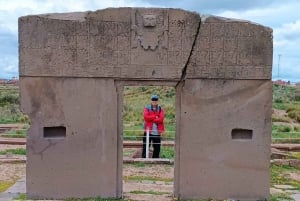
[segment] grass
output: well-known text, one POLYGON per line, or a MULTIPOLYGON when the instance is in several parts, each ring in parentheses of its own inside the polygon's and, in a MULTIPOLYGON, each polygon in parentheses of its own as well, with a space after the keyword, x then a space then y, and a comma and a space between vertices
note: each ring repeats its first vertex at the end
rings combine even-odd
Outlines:
POLYGON ((295 190, 300 190, 300 181, 294 180, 290 178, 288 178, 286 174, 292 172, 299 172, 300 170, 300 168, 297 168, 284 165, 280 166, 272 164, 270 169, 271 181, 271 186, 278 185, 278 184, 283 185, 289 185, 293 186, 295 190))
POLYGON ((11 130, 6 133, 1 135, 2 137, 15 138, 26 138, 27 130, 28 129, 16 129, 18 130, 13 129, 11 130))
POLYGON ((27 199, 27 197, 25 193, 22 193, 18 195, 18 196, 13 199, 14 200, 26 201, 27 199))
POLYGON ((28 123, 29 119, 27 115, 22 114, 22 113, 19 108, 19 101, 20 103, 19 96, 19 88, 16 86, 4 85, 6 86, 0 85, 0 123, 4 124, 7 123, 28 123))
POLYGON ((14 182, 8 181, 0 181, 0 193, 1 193, 5 191, 14 184, 14 182))
POLYGON ((0 151, 0 155, 5 155, 11 153, 9 154, 20 155, 26 155, 26 149, 22 148, 18 148, 16 149, 8 149, 0 151))
POLYGON ((300 132, 298 126, 294 126, 280 125, 274 125, 273 123, 272 128, 272 142, 275 143, 300 143, 300 132))
POLYGON ((146 164, 143 162, 137 162, 132 164, 134 165, 132 166, 139 168, 146 167, 146 164))
POLYGON ((171 147, 161 146, 160 158, 173 159, 174 159, 174 154, 175 156, 174 151, 174 147, 171 147))
POLYGON ((272 122, 288 122, 286 123, 290 122, 290 118, 286 117, 276 117, 272 116, 272 122))
POLYGON ((281 193, 283 194, 279 194, 271 195, 271 196, 269 200, 270 201, 294 201, 293 197, 292 199, 288 194, 281 193))
POLYGON ((132 156, 135 152, 137 150, 133 149, 123 149, 123 157, 127 157, 132 156))
POLYGON ((289 117, 297 121, 298 122, 300 122, 300 107, 294 107, 296 106, 292 107, 291 107, 287 109, 288 115, 289 117))

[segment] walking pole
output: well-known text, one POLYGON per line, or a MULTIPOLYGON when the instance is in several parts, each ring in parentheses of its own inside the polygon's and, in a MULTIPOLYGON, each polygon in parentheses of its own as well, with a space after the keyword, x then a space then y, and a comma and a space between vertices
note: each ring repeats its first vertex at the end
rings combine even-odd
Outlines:
POLYGON ((147 128, 146 133, 146 158, 149 158, 149 128, 147 128))

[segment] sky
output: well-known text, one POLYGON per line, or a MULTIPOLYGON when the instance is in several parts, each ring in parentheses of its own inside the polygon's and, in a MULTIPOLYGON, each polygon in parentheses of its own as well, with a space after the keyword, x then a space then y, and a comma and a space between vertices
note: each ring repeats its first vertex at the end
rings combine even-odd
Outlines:
POLYGON ((179 8, 204 14, 208 14, 231 18, 247 20, 269 27, 273 29, 273 67, 272 80, 280 79, 293 82, 300 82, 300 11, 299 13, 300 4, 300 0, 253 0, 249 1, 241 0, 80 0, 0 0, 0 78, 10 79, 13 77, 18 77, 18 17, 27 15, 49 13, 56 13, 80 11, 93 11, 109 7, 162 7, 179 8))

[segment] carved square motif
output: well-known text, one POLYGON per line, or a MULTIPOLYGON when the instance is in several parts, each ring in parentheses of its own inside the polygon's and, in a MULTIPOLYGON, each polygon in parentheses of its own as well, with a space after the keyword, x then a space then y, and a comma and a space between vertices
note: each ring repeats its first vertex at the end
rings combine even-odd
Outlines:
POLYGON ((196 41, 195 48, 197 51, 204 50, 209 50, 210 46, 210 38, 208 37, 198 37, 196 41))
POLYGON ((103 22, 103 29, 104 29, 103 31, 104 35, 108 36, 112 36, 115 37, 117 35, 118 27, 116 22, 103 22))
POLYGON ((223 51, 211 51, 210 54, 210 63, 213 65, 219 65, 223 64, 223 51))
POLYGON ((210 63, 210 52, 208 51, 200 51, 198 52, 197 53, 197 60, 196 60, 199 65, 209 65, 210 63))
POLYGON ((224 65, 232 65, 237 64, 237 52, 224 52, 224 65))
POLYGON ((210 24, 212 23, 202 23, 201 26, 199 34, 201 37, 210 37, 210 24))
POLYGON ((83 35, 88 35, 89 31, 89 24, 86 22, 80 22, 76 21, 75 24, 76 34, 77 36, 80 35, 78 36, 83 35))
POLYGON ((254 25, 247 23, 240 23, 239 28, 239 35, 243 37, 252 37, 254 35, 253 32, 254 25))
POLYGON ((224 26, 224 34, 226 38, 235 38, 239 36, 239 23, 225 23, 224 26))
POLYGON ((211 39, 210 48, 212 51, 223 50, 223 38, 221 37, 217 38, 213 38, 211 39))
POLYGON ((117 38, 116 38, 112 36, 93 36, 95 37, 90 37, 90 42, 89 46, 95 50, 117 50, 117 38))
POLYGON ((131 32, 130 27, 130 23, 128 22, 119 22, 117 25, 117 31, 118 29, 117 35, 120 36, 126 37, 130 37, 130 30, 131 32))
POLYGON ((130 52, 128 51, 119 51, 118 54, 118 63, 119 65, 130 64, 130 52))
POLYGON ((225 77, 228 78, 235 79, 236 77, 236 67, 234 66, 226 66, 226 70, 225 77))
POLYGON ((247 51, 251 52, 252 50, 253 43, 253 39, 248 37, 242 37, 238 38, 238 50, 241 51, 247 51))
POLYGON ((238 43, 236 38, 224 38, 224 51, 237 51, 238 47, 238 43))
POLYGON ((118 36, 117 39, 117 48, 119 51, 124 50, 129 50, 130 48, 130 38, 128 37, 118 36))
POLYGON ((173 37, 169 37, 169 41, 168 46, 169 51, 180 51, 181 49, 181 37, 179 38, 174 37, 173 39, 173 37))
POLYGON ((97 22, 93 21, 90 21, 89 24, 89 35, 93 36, 100 35, 104 35, 104 24, 101 22, 95 21, 97 22))
POLYGON ((240 51, 238 54, 238 64, 241 65, 248 65, 252 64, 252 56, 251 51, 243 50, 245 51, 240 51))
POLYGON ((157 22, 156 21, 156 15, 143 15, 143 23, 145 27, 155 27, 157 22))
POLYGON ((219 37, 224 36, 224 23, 211 23, 211 37, 219 37))
POLYGON ((76 42, 77 48, 78 49, 83 49, 88 48, 89 44, 89 37, 86 35, 78 35, 76 36, 77 44, 76 42))
POLYGON ((86 49, 77 49, 77 55, 76 64, 81 66, 85 66, 88 65, 88 50, 86 49))
POLYGON ((180 65, 182 64, 182 60, 181 51, 169 51, 168 54, 168 65, 180 65))

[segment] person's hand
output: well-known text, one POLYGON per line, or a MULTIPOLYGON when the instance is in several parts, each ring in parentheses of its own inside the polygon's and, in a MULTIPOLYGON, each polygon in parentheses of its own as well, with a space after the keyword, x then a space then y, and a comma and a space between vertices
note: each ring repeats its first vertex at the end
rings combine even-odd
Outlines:
POLYGON ((152 120, 156 123, 159 123, 159 116, 156 116, 154 120, 152 120))

